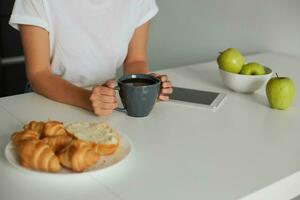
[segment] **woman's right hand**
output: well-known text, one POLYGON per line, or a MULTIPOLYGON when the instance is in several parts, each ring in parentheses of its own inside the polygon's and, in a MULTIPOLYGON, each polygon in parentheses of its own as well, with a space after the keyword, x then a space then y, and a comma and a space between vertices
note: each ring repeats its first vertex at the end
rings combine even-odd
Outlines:
POLYGON ((113 80, 109 80, 104 84, 103 85, 94 87, 91 94, 90 99, 93 109, 94 113, 99 116, 106 116, 112 114, 113 110, 117 107, 116 94, 115 90, 114 89, 115 85, 113 80))

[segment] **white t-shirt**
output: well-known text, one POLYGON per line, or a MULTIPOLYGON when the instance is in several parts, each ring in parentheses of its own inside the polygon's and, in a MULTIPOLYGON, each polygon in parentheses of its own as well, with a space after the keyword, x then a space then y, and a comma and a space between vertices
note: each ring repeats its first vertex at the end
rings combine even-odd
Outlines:
POLYGON ((50 36, 50 60, 52 72, 56 74, 78 86, 85 87, 101 83, 109 79, 114 78, 116 69, 122 65, 127 55, 128 46, 135 29, 148 21, 155 16, 158 10, 155 0, 16 0, 10 21, 10 25, 17 29, 19 24, 35 25, 48 31, 50 36))

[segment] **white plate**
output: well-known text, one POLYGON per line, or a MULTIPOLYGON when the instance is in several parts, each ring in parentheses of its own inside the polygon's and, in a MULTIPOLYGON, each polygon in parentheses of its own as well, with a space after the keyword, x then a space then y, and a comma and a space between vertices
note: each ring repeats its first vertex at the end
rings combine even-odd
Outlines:
POLYGON ((15 148, 11 142, 8 143, 5 149, 5 156, 9 163, 16 167, 18 169, 24 170, 28 172, 37 173, 59 175, 74 175, 90 173, 95 173, 101 171, 102 171, 107 168, 110 168, 118 163, 119 163, 129 156, 129 155, 132 150, 132 146, 129 140, 126 136, 122 135, 120 135, 120 144, 116 152, 113 154, 109 156, 102 156, 98 162, 94 165, 85 171, 81 173, 77 173, 65 168, 61 168, 63 169, 59 172, 55 173, 50 173, 32 170, 25 168, 19 164, 18 156, 17 156, 15 148))

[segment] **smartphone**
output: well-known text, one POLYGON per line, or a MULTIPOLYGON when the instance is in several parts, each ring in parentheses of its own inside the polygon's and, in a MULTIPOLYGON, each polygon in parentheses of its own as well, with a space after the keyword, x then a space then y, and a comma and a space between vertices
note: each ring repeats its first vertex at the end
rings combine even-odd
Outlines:
POLYGON ((182 103, 186 103, 191 104, 210 109, 214 109, 218 108, 221 104, 221 102, 225 99, 226 95, 227 94, 215 92, 199 90, 190 89, 177 87, 173 87, 173 92, 170 96, 171 103, 172 102, 182 103))

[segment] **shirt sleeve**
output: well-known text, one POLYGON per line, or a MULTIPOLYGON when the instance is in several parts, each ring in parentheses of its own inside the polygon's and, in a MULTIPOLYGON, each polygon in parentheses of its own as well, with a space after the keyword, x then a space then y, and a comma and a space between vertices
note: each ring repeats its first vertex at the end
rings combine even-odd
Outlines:
POLYGON ((136 27, 138 27, 144 24, 154 17, 158 12, 159 10, 155 0, 140 0, 140 2, 138 10, 138 14, 136 27))
POLYGON ((9 24, 16 29, 19 30, 19 25, 32 25, 40 27, 48 31, 49 33, 49 24, 46 9, 44 2, 44 0, 16 0, 14 6, 10 19, 9 24))

